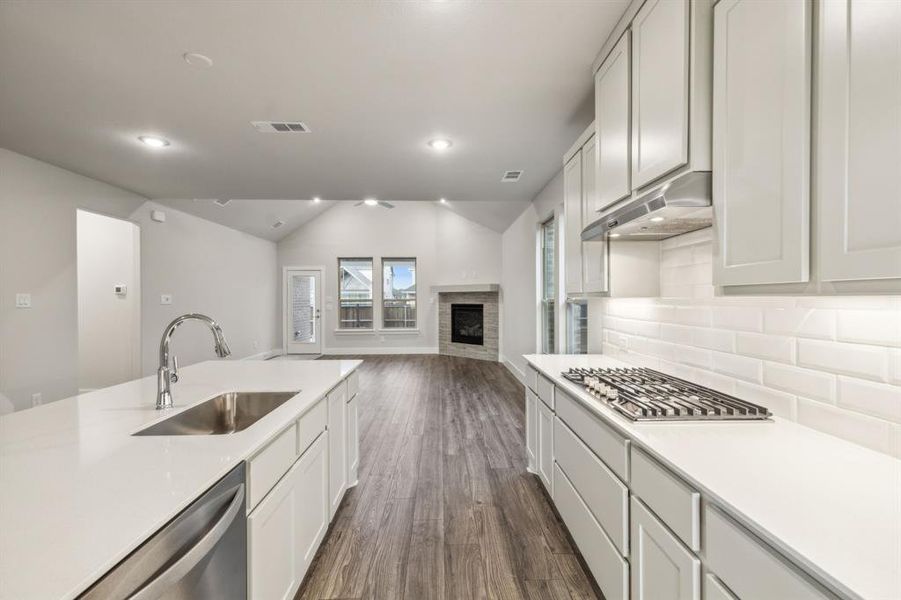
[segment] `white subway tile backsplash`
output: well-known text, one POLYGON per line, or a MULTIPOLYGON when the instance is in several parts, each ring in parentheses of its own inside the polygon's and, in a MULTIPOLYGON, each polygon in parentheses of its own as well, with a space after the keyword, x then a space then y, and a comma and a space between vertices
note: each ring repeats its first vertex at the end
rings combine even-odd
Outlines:
POLYGON ((837 339, 842 341, 901 347, 901 311, 891 310, 840 310, 837 314, 837 339))
POLYGON ((726 352, 733 352, 735 344, 735 335, 732 331, 714 329, 698 328, 692 328, 692 332, 691 343, 696 346, 726 352))
POLYGON ((826 309, 798 308, 782 308, 765 310, 764 327, 764 332, 773 334, 824 339, 835 339, 836 333, 836 322, 835 311, 826 309))
POLYGON ((841 376, 838 379, 838 405, 849 409, 901 423, 901 387, 894 385, 883 384, 841 376))
POLYGON ((803 398, 798 398, 798 422, 802 424, 886 454, 894 454, 897 450, 895 446, 895 430, 891 423, 880 419, 841 409, 803 398))
POLYGON ((704 349, 695 348, 690 346, 685 346, 680 348, 678 353, 674 354, 673 360, 687 364, 709 369, 712 363, 711 351, 704 349))
POLYGON ((799 339, 797 361, 799 365, 821 370, 880 380, 887 380, 888 351, 884 348, 855 344, 799 339))
POLYGON ((660 339, 670 342, 685 344, 691 344, 693 328, 689 326, 664 323, 661 323, 660 328, 660 339))
POLYGON ((713 309, 713 325, 718 328, 758 332, 763 331, 763 312, 760 308, 747 306, 715 306, 713 309))
POLYGON ((782 390, 806 397, 829 402, 833 401, 835 397, 836 378, 833 374, 786 365, 766 362, 764 366, 764 384, 769 387, 782 390))
POLYGON ((890 350, 890 366, 889 381, 895 385, 901 385, 901 350, 890 350))
POLYGON ((711 308, 703 306, 676 306, 672 315, 672 321, 680 324, 700 326, 709 326, 711 323, 711 308))
POLYGON ((766 407, 776 416, 792 420, 796 420, 797 400, 794 395, 774 390, 758 385, 742 381, 735 382, 735 395, 740 398, 766 407))
POLYGON ((762 361, 757 359, 731 354, 719 352, 712 352, 712 367, 714 371, 752 382, 761 382, 763 365, 762 361))
POLYGON ((735 350, 739 354, 787 363, 794 362, 795 346, 794 338, 761 334, 743 333, 736 333, 735 350))

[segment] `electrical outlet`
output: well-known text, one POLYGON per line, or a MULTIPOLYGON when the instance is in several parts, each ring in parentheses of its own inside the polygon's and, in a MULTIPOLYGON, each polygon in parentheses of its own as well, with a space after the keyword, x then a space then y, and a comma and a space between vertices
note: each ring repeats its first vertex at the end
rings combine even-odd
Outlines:
POLYGON ((173 302, 173 296, 170 294, 162 294, 160 297, 160 304, 163 305, 171 305, 173 302))
POLYGON ((40 405, 43 403, 42 398, 42 393, 38 392, 37 392, 31 395, 32 406, 35 407, 40 405))
POLYGON ((31 293, 17 293, 16 295, 15 304, 16 308, 31 308, 31 293))

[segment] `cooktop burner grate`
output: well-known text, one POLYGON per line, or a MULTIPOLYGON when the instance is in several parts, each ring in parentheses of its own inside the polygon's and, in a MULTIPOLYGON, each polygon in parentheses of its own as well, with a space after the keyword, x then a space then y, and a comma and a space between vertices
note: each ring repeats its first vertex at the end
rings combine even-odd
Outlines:
POLYGON ((635 421, 742 420, 761 420, 770 418, 771 412, 766 408, 702 386, 647 368, 619 368, 605 369, 573 368, 561 373, 566 379, 584 385, 586 390, 628 418, 635 421))

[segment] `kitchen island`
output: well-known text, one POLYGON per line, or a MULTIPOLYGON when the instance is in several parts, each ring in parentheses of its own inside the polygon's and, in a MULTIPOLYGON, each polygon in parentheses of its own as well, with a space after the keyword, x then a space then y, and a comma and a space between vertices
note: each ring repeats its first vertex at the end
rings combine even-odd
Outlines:
MULTIPOLYGON (((173 386, 174 409, 156 411, 157 380, 152 376, 0 417, 0 598, 12 600, 72 598, 78 595, 242 461, 260 456, 304 416, 334 397, 349 403, 355 393, 357 360, 320 361, 209 361, 181 369, 179 382, 173 386), (295 391, 296 395, 243 431, 227 435, 133 436, 135 432, 221 393, 232 391, 295 391)), ((356 425, 342 426, 350 446, 355 447, 356 425)), ((345 477, 337 501, 347 486, 355 483, 353 475, 345 477)), ((248 510, 253 509, 254 491, 254 484, 249 485, 248 510)), ((328 414, 348 415, 344 406, 328 414)))

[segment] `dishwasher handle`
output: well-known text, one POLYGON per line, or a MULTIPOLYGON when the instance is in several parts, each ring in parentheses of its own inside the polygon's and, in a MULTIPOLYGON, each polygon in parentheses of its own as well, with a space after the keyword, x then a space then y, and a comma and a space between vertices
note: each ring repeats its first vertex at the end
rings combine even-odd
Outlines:
POLYGON ((144 585, 130 597, 130 600, 155 600, 161 596, 170 588, 175 585, 196 566, 213 550, 229 528, 234 520, 244 508, 245 484, 237 485, 234 496, 228 508, 213 527, 192 547, 170 566, 156 577, 144 585))

